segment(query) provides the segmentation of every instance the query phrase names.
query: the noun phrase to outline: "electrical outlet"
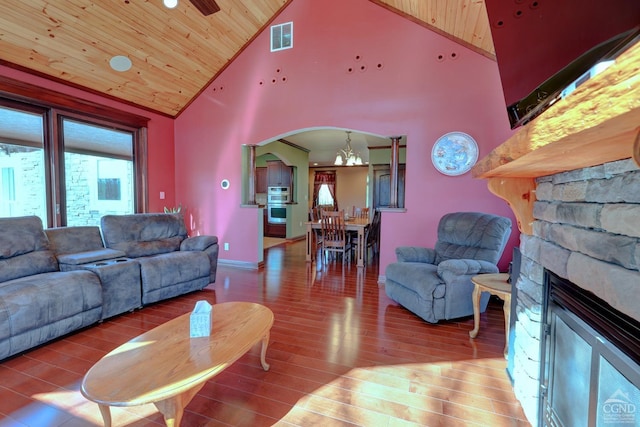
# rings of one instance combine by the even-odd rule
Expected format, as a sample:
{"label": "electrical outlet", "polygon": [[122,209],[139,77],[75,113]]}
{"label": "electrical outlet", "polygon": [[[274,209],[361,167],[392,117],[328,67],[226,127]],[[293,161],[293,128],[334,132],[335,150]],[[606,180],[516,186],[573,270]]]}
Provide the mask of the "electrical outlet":
{"label": "electrical outlet", "polygon": [[228,251],[229,249],[229,244],[230,243],[226,242],[224,244],[224,251]]}

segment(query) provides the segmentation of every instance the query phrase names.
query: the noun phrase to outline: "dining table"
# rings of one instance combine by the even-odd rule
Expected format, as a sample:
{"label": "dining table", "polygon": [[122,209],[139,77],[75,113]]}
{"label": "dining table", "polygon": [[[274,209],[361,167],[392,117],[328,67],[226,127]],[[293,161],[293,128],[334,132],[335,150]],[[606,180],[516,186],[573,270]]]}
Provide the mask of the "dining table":
{"label": "dining table", "polygon": [[[345,220],[345,230],[348,232],[353,231],[357,232],[357,248],[356,255],[357,261],[356,266],[363,269],[365,265],[364,261],[366,248],[366,229],[370,226],[371,222],[369,218],[358,218],[354,217]],[[312,262],[316,254],[315,234],[315,230],[321,230],[321,221],[319,220],[306,222],[306,262]]]}

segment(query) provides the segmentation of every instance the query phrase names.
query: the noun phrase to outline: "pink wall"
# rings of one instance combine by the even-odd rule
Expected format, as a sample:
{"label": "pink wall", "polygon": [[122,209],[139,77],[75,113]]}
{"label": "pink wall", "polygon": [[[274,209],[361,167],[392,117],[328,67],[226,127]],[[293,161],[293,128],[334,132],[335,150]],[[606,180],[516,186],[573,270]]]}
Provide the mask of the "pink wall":
{"label": "pink wall", "polygon": [[[406,213],[384,212],[382,220],[381,275],[387,264],[395,260],[394,248],[401,245],[433,245],[438,220],[445,212],[476,210],[514,217],[506,203],[489,192],[485,181],[473,179],[469,173],[456,177],[444,176],[434,169],[430,160],[431,148],[439,136],[451,131],[463,131],[473,136],[479,144],[481,158],[511,135],[509,127],[496,63],[365,0],[295,0],[273,23],[294,22],[294,49],[270,53],[268,30],[261,35],[176,119],[176,175],[177,201],[186,205],[193,232],[217,234],[222,242],[230,242],[230,251],[219,254],[221,259],[254,263],[258,261],[258,210],[241,208],[241,144],[257,144],[308,127],[333,126],[384,135],[407,135]],[[224,192],[218,183],[225,178],[230,180],[231,188]],[[509,246],[517,242],[517,229],[514,225],[515,231]],[[502,264],[503,269],[510,258],[510,247]]]}
{"label": "pink wall", "polygon": [[[62,93],[141,116],[149,118],[148,129],[148,174],[149,212],[162,212],[164,206],[173,206],[175,202],[174,167],[175,162],[173,144],[174,119],[156,114],[74,88],[12,69],[4,66],[0,66],[0,75],[8,77]],[[165,201],[159,198],[160,191],[164,191],[166,197]]]}

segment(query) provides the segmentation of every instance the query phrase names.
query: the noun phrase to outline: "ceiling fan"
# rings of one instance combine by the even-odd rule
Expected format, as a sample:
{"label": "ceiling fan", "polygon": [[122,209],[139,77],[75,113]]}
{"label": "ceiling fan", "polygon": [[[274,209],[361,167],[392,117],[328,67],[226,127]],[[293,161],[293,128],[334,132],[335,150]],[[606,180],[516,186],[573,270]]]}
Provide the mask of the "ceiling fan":
{"label": "ceiling fan", "polygon": [[[214,0],[189,0],[204,16],[208,16],[217,12],[220,11],[220,8]],[[176,7],[178,3],[178,0],[162,0],[165,6],[171,9]]]}
{"label": "ceiling fan", "polygon": [[212,15],[220,10],[220,6],[213,0],[189,0],[193,6],[194,5],[204,16]]}
{"label": "ceiling fan", "polygon": [[214,0],[189,0],[204,16],[208,16],[217,12],[220,11],[220,8]]}

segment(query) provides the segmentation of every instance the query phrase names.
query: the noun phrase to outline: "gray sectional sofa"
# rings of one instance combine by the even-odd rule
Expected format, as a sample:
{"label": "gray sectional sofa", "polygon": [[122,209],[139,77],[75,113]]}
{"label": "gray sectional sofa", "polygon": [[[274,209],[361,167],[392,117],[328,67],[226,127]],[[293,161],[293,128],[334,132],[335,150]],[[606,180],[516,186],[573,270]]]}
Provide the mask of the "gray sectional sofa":
{"label": "gray sectional sofa", "polygon": [[182,216],[178,214],[135,214],[103,217],[101,227],[66,227],[43,229],[41,220],[37,217],[0,218],[0,360],[16,354],[107,318],[161,300],[204,288],[215,280],[217,267],[218,245],[216,236],[202,236],[188,237]]}

